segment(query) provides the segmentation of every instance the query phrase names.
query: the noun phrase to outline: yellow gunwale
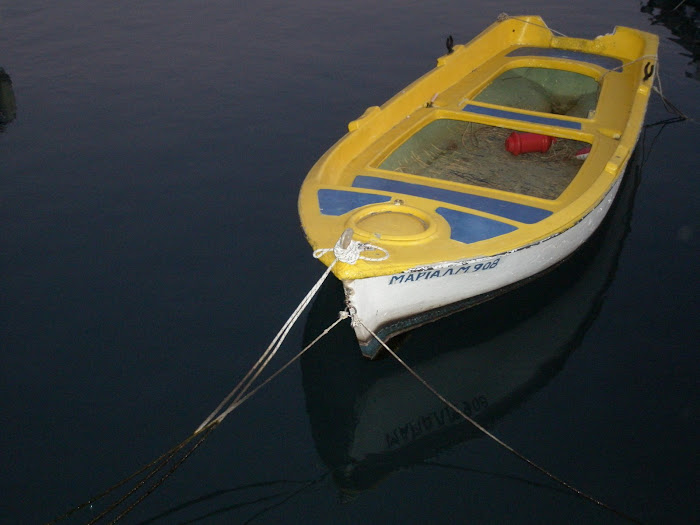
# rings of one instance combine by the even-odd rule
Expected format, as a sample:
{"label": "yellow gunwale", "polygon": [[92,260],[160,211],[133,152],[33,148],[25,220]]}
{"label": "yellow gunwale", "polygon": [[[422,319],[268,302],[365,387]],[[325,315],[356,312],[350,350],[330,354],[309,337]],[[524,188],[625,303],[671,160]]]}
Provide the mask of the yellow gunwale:
{"label": "yellow gunwale", "polygon": [[[314,249],[332,247],[343,230],[362,212],[355,209],[336,217],[319,213],[317,190],[347,190],[362,194],[382,195],[401,200],[406,207],[420,210],[431,218],[428,234],[375,238],[358,232],[355,237],[387,248],[390,258],[380,263],[361,261],[354,265],[336,264],[333,272],[342,280],[398,273],[420,266],[491,256],[515,250],[553,236],[572,227],[597,206],[621,175],[636,142],[643,121],[652,80],[644,79],[644,64],[654,64],[658,39],[655,35],[617,26],[613,33],[591,40],[555,37],[539,17],[520,17],[495,23],[466,45],[456,46],[453,54],[439,58],[437,67],[394,96],[381,107],[371,107],[358,119],[349,124],[349,133],[326,152],[307,175],[299,194],[299,213],[308,241]],[[551,135],[591,143],[592,151],[575,178],[558,198],[550,200],[489,188],[379,169],[382,160],[419,129],[438,119],[451,119]],[[595,114],[587,119],[509,108],[473,101],[473,97],[499,74],[514,67],[546,67],[572,71],[590,76],[602,82]],[[530,206],[552,212],[550,216],[533,224],[527,224],[481,211],[417,196],[351,187],[357,175],[370,176],[422,185]],[[516,226],[516,231],[470,244],[450,240],[450,225],[435,212],[436,207],[445,207]],[[598,65],[564,58],[505,56],[514,49],[525,46],[548,47],[603,55],[619,59],[625,64],[620,70],[611,72]],[[515,119],[463,111],[467,104],[471,107],[508,111]],[[546,123],[517,120],[518,115],[524,119],[546,117]],[[576,129],[554,125],[559,121],[581,127]],[[331,253],[321,259],[327,265],[333,261]]]}

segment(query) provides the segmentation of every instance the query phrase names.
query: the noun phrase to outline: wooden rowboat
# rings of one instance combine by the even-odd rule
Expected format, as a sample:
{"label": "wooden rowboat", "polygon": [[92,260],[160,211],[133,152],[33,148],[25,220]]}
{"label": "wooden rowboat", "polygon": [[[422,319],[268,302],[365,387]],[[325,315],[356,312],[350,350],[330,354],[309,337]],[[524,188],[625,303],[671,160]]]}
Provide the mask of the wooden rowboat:
{"label": "wooden rowboat", "polygon": [[363,354],[373,358],[381,347],[378,338],[385,341],[398,333],[501,294],[538,276],[567,258],[586,241],[601,223],[616,196],[626,166],[639,137],[653,83],[658,37],[625,26],[591,40],[556,36],[538,16],[501,18],[470,42],[438,59],[437,67],[405,88],[382,106],[369,108],[364,115],[349,124],[349,133],[324,154],[307,175],[299,195],[299,214],[307,239],[319,257],[343,283],[346,301],[355,320],[353,326]]}
{"label": "wooden rowboat", "polygon": [[[571,258],[541,278],[487,303],[442,319],[411,332],[400,344],[401,357],[422,377],[467,414],[488,428],[545,386],[560,372],[570,355],[577,350],[586,331],[593,325],[614,275],[630,224],[636,190],[640,175],[638,169],[631,169],[623,181],[617,199],[600,228]],[[300,360],[307,411],[315,444],[320,457],[333,474],[333,479],[343,494],[352,495],[374,487],[392,472],[430,460],[437,452],[484,435],[446,405],[406,370],[392,361],[368,363],[352,354],[355,336],[347,325],[343,325],[318,342],[320,347],[305,353]],[[342,288],[337,281],[326,281],[308,315],[302,347],[306,347],[337,317],[336,306],[343,296]]]}

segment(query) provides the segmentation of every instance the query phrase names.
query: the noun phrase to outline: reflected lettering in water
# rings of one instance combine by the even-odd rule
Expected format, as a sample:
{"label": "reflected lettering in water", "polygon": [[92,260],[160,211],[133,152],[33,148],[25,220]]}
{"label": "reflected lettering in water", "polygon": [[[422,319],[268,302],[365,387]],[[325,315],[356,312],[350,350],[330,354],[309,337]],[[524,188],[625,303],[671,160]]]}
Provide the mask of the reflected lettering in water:
{"label": "reflected lettering in water", "polygon": [[[403,336],[398,348],[401,357],[439,392],[482,425],[489,427],[547,384],[558,372],[596,318],[606,290],[614,275],[622,245],[628,230],[640,170],[631,164],[616,204],[602,227],[590,241],[569,260],[548,274],[518,290],[484,304],[417,329]],[[313,349],[302,356],[303,383],[311,426],[318,453],[331,471],[339,490],[347,496],[369,489],[396,470],[426,461],[442,450],[483,435],[478,430],[460,418],[391,358],[371,362],[358,358],[351,328],[342,325],[319,343],[322,347]],[[334,320],[335,306],[342,300],[342,288],[336,280],[326,282],[311,310],[307,324],[305,339],[310,341]]]}

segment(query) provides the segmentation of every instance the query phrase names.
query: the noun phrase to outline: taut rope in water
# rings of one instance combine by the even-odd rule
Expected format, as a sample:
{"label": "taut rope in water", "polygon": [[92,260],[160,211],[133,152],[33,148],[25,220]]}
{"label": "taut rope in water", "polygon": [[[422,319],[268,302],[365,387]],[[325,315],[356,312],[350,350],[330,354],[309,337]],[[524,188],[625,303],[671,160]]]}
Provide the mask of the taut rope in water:
{"label": "taut rope in water", "polygon": [[[352,240],[352,230],[346,230],[340,238],[333,249],[316,251],[314,255],[318,258],[330,251],[334,252],[335,258],[321,277],[305,296],[274,338],[266,350],[244,377],[190,436],[161,456],[103,492],[50,521],[48,525],[62,521],[79,511],[89,507],[120,489],[130,482],[136,483],[124,494],[89,521],[90,525],[97,523],[122,506],[127,504],[127,500],[143,489],[154,476],[161,471],[166,471],[135,500],[128,505],[111,523],[117,523],[168,479],[203,442],[218,425],[234,410],[298,359],[343,320],[350,315],[344,311],[340,312],[338,318],[310,343],[258,386],[251,389],[252,385],[277,352],[291,330],[313,298],[338,261],[353,264],[358,260],[383,260],[389,256],[388,252],[380,247]],[[380,258],[363,256],[362,251],[382,251]],[[197,438],[196,442],[190,443]]]}
{"label": "taut rope in water", "polygon": [[[335,257],[324,273],[303,299],[259,359],[237,386],[227,395],[217,407],[200,425],[195,431],[195,435],[202,431],[212,422],[220,423],[226,416],[265,384],[271,380],[314,344],[318,339],[313,342],[288,363],[255,389],[248,393],[249,388],[274,356],[293,326],[310,303],[338,261],[349,264],[355,264],[358,260],[379,261],[384,260],[390,256],[384,248],[352,240],[353,230],[349,228],[342,233],[333,249],[319,249],[314,252],[314,257],[319,258],[332,251]],[[380,251],[384,254],[379,257],[370,257],[362,255],[362,251]],[[328,328],[319,338],[325,334],[349,314],[341,312],[339,319]]]}
{"label": "taut rope in water", "polygon": [[196,434],[203,431],[211,422],[219,423],[248,397],[246,395],[252,384],[275,355],[291,329],[320,288],[334,266],[335,260],[327,269],[322,276],[307,294],[282,327],[263,354],[238,384],[221,402],[216,408],[200,425],[194,432]]}
{"label": "taut rope in water", "polygon": [[461,410],[453,403],[446,398],[416,372],[404,361],[381,339],[357,317],[353,315],[353,322],[362,326],[379,342],[386,351],[414,377],[441,401],[490,439],[515,456],[568,490],[581,497],[631,522],[641,524],[642,522],[637,519],[614,508],[582,491],[571,484],[558,477],[546,469],[542,467],[497,437],[476,421]]}

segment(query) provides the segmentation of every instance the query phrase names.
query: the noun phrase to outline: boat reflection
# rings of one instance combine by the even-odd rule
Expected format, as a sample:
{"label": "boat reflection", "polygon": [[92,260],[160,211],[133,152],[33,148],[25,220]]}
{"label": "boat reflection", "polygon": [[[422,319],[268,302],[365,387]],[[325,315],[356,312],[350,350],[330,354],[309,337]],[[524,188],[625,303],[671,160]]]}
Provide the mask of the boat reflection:
{"label": "boat reflection", "polygon": [[682,55],[692,58],[686,73],[687,77],[700,80],[700,28],[697,23],[700,0],[649,0],[641,5],[641,11],[649,14],[653,25],[663,25],[674,35],[671,39],[689,52]]}
{"label": "boat reflection", "polygon": [[1,66],[0,68],[0,132],[4,131],[4,126],[14,120],[16,116],[16,103],[14,93],[12,87],[12,82],[10,77]]}
{"label": "boat reflection", "polygon": [[[633,157],[615,206],[597,233],[570,259],[540,279],[482,305],[448,317],[409,332],[399,344],[398,352],[405,361],[443,395],[466,413],[487,427],[516,407],[553,378],[576,348],[597,316],[607,288],[614,276],[618,259],[629,225],[639,174]],[[308,413],[317,451],[330,470],[339,489],[348,495],[371,488],[392,472],[435,456],[439,451],[482,434],[441,402],[391,357],[372,362],[357,356],[355,336],[348,323],[342,323],[301,358],[301,366]],[[338,280],[329,278],[314,303],[307,322],[304,339],[308,343],[337,318],[337,306],[342,303],[343,291]]]}

